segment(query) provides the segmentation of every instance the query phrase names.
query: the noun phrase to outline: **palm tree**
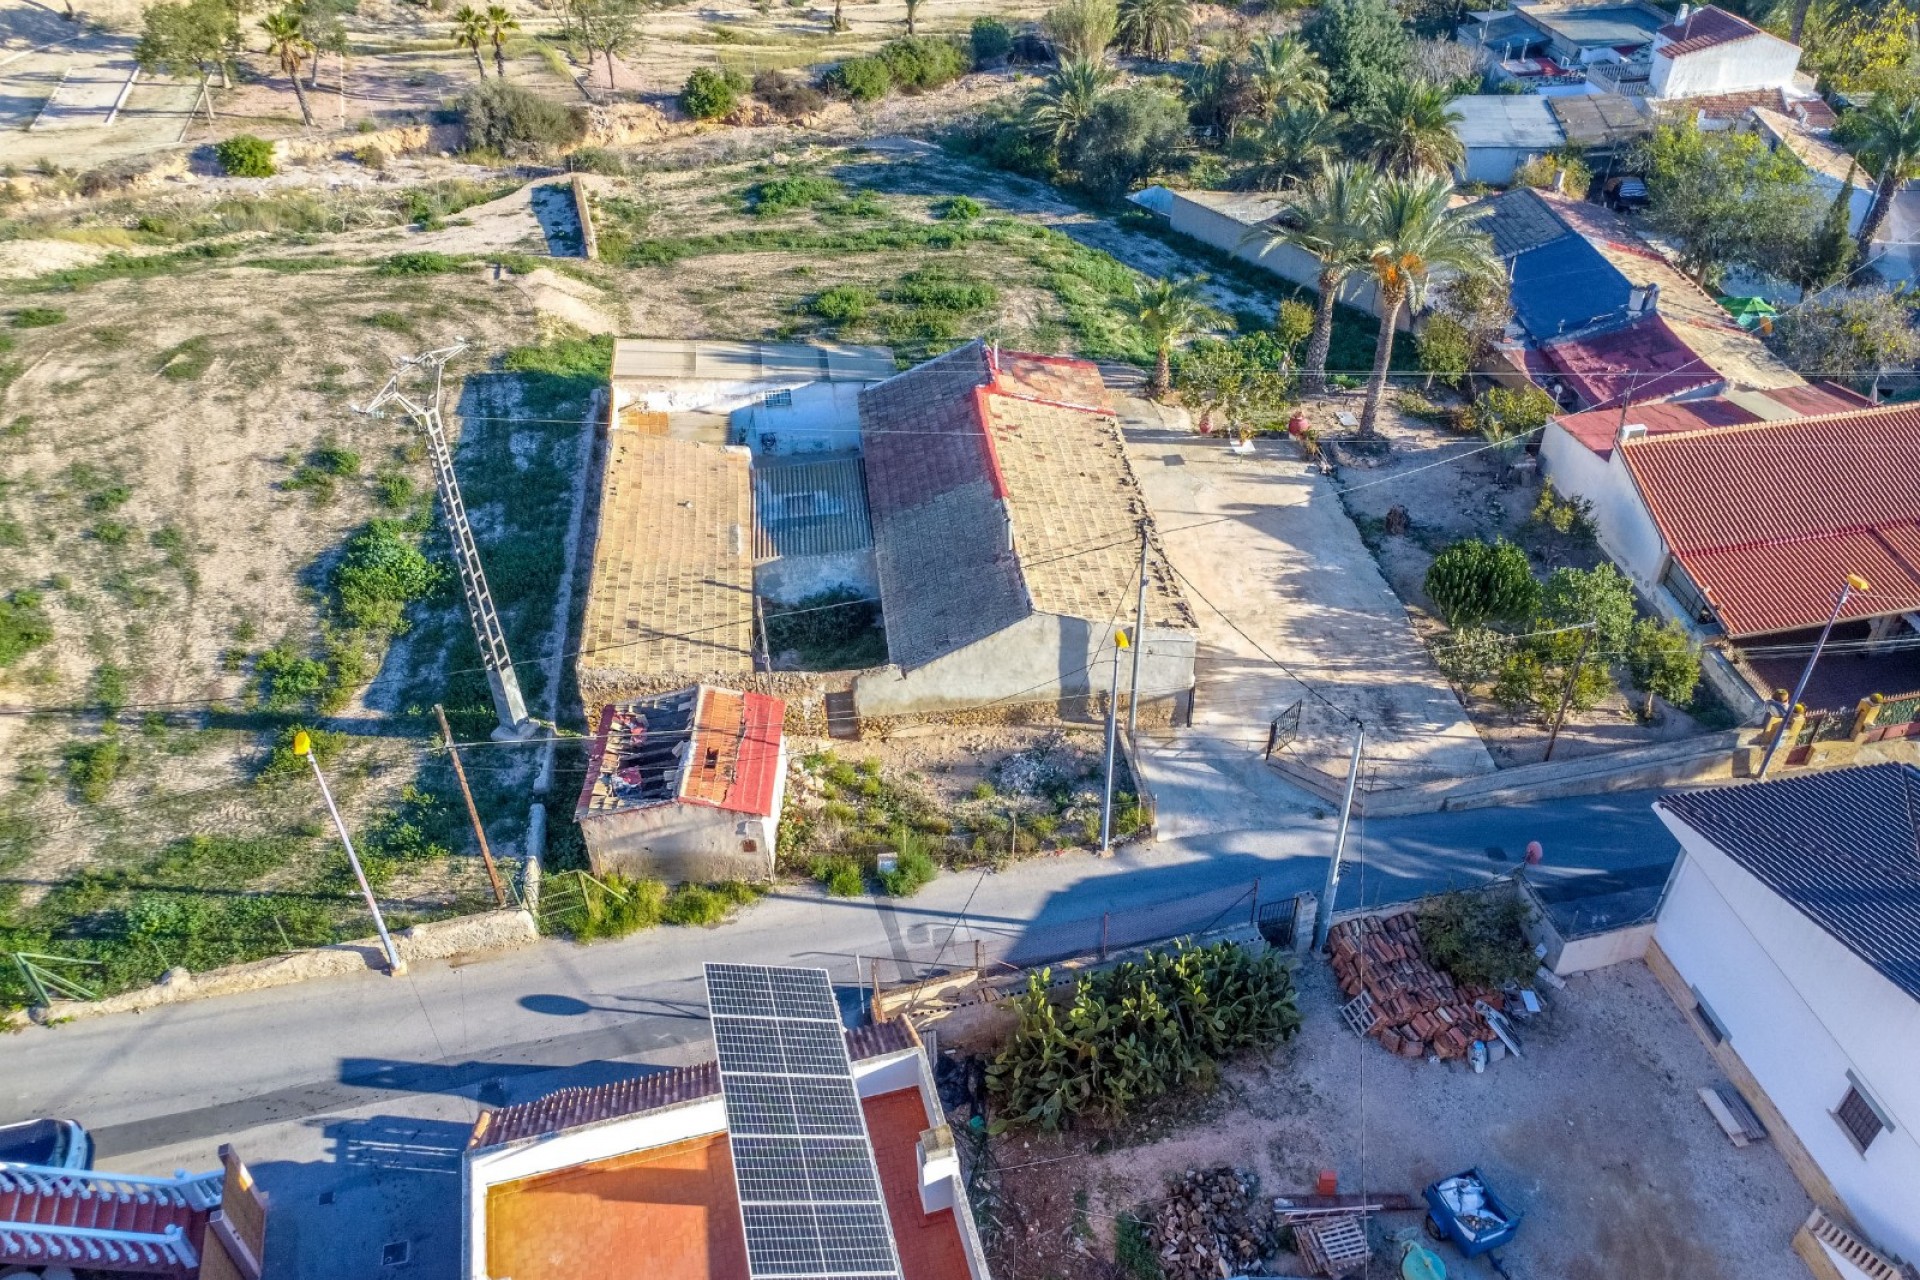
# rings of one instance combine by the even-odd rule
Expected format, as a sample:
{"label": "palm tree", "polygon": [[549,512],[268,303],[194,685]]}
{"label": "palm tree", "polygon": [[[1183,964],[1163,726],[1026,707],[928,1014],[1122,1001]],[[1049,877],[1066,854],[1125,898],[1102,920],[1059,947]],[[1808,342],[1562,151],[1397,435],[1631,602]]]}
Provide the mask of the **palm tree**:
{"label": "palm tree", "polygon": [[492,45],[494,61],[499,79],[506,79],[503,47],[504,39],[509,34],[519,30],[519,23],[502,5],[494,4],[487,9],[483,16],[487,36]]}
{"label": "palm tree", "polygon": [[1124,49],[1152,58],[1165,60],[1171,56],[1175,48],[1188,40],[1192,31],[1190,0],[1118,0],[1117,36]]}
{"label": "palm tree", "polygon": [[1418,308],[1436,270],[1470,276],[1498,269],[1492,241],[1472,224],[1490,210],[1482,206],[1455,210],[1449,206],[1454,187],[1450,179],[1439,175],[1384,178],[1373,203],[1368,269],[1376,289],[1380,320],[1373,369],[1361,425],[1362,436],[1373,434],[1388,375],[1397,323],[1403,306]]}
{"label": "palm tree", "polygon": [[1249,77],[1255,98],[1263,115],[1283,106],[1301,105],[1324,108],[1327,101],[1327,79],[1325,70],[1308,46],[1297,37],[1270,35],[1253,43],[1249,51]]}
{"label": "palm tree", "polygon": [[268,52],[277,59],[281,69],[291,79],[305,126],[312,127],[313,119],[299,76],[300,69],[313,47],[304,34],[300,14],[288,9],[270,14],[259,23],[268,36]]}
{"label": "palm tree", "polygon": [[1303,368],[1303,389],[1309,394],[1323,394],[1326,386],[1326,369],[1338,288],[1348,276],[1368,263],[1373,237],[1371,226],[1378,176],[1368,168],[1346,163],[1325,167],[1317,177],[1278,217],[1253,229],[1246,239],[1264,239],[1267,246],[1286,245],[1302,249],[1318,262],[1315,284],[1318,292],[1314,321]]}
{"label": "palm tree", "polygon": [[1858,256],[1864,261],[1902,183],[1920,175],[1920,99],[1909,100],[1904,106],[1896,104],[1890,94],[1882,93],[1852,121],[1859,139],[1859,156],[1879,172],[1872,203],[1856,238]]}
{"label": "palm tree", "polygon": [[1258,190],[1281,190],[1323,166],[1335,153],[1340,138],[1336,118],[1322,108],[1303,104],[1282,106],[1261,126],[1243,134],[1238,150],[1253,163],[1253,180]]}
{"label": "palm tree", "polygon": [[1155,348],[1155,370],[1147,386],[1150,397],[1157,399],[1167,392],[1171,382],[1170,361],[1172,346],[1204,324],[1211,310],[1200,297],[1200,290],[1207,277],[1195,276],[1179,280],[1161,279],[1150,285],[1136,285],[1135,317],[1145,335]]}
{"label": "palm tree", "polygon": [[453,14],[454,32],[457,46],[467,48],[472,52],[479,77],[484,80],[485,70],[480,50],[487,40],[487,21],[484,15],[470,5],[464,5]]}
{"label": "palm tree", "polygon": [[1399,79],[1392,83],[1375,106],[1361,114],[1358,121],[1371,158],[1384,170],[1405,178],[1425,172],[1443,174],[1464,159],[1464,146],[1453,129],[1464,117],[1450,107],[1447,90],[1415,79]]}
{"label": "palm tree", "polygon": [[1028,111],[1030,127],[1057,149],[1065,146],[1089,116],[1097,100],[1114,78],[1114,72],[1094,59],[1069,59],[1057,67],[1030,100]]}

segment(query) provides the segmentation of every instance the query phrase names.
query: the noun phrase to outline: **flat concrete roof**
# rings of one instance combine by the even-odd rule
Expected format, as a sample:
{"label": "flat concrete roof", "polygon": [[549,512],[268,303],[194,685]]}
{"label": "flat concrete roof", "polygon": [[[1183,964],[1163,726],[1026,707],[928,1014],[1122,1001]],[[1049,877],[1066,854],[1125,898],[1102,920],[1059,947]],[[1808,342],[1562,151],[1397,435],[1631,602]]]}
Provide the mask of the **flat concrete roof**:
{"label": "flat concrete roof", "polygon": [[1204,207],[1248,226],[1252,226],[1267,220],[1289,205],[1287,201],[1275,195],[1191,189],[1173,191],[1174,198]]}
{"label": "flat concrete roof", "polygon": [[1508,95],[1469,95],[1455,98],[1449,106],[1462,117],[1453,130],[1466,148],[1508,148],[1547,151],[1559,148],[1567,140],[1547,98],[1532,94]]}
{"label": "flat concrete roof", "polygon": [[804,379],[816,381],[880,381],[898,372],[890,348],[830,343],[768,343],[622,338],[615,340],[611,376],[614,381],[650,381],[687,380],[731,382]]}
{"label": "flat concrete roof", "polygon": [[1541,5],[1522,5],[1516,10],[1563,40],[1584,48],[1613,47],[1651,43],[1654,35],[1668,20],[1666,15],[1649,7],[1626,5],[1598,7],[1572,7]]}

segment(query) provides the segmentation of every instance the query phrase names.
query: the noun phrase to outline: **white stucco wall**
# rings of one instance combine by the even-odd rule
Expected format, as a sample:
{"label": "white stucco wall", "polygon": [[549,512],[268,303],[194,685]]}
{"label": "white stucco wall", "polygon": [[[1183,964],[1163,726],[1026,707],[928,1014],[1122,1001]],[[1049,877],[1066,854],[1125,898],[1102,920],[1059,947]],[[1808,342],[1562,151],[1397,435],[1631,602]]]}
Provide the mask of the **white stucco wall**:
{"label": "white stucco wall", "polygon": [[[1052,700],[1105,694],[1112,675],[1112,640],[1107,627],[1052,614],[1035,614],[984,639],[907,672],[893,666],[857,677],[854,690],[857,713],[863,718],[967,709],[998,702],[1039,704]],[[1195,639],[1192,632],[1148,628],[1140,672],[1142,706],[1193,687]],[[1123,695],[1131,676],[1132,653],[1122,653],[1120,676]]]}
{"label": "white stucco wall", "polygon": [[675,802],[591,816],[580,825],[593,871],[677,882],[685,881],[708,882],[729,879],[764,880],[773,874],[776,854],[775,841],[787,777],[787,747],[783,741],[778,759],[771,817],[746,814],[695,803]]}
{"label": "white stucco wall", "polygon": [[[747,445],[756,454],[788,455],[840,450],[857,450],[861,443],[857,396],[868,384],[849,382],[816,382],[792,388],[770,388],[774,390],[790,390],[791,404],[766,406],[763,393],[732,412],[731,425],[735,439]],[[772,450],[762,448],[765,436],[773,436]]]}
{"label": "white stucco wall", "polygon": [[1470,146],[1466,148],[1465,159],[1456,176],[1461,183],[1482,183],[1499,186],[1509,185],[1513,180],[1517,170],[1544,153],[1538,150],[1513,147]]}
{"label": "white stucco wall", "polygon": [[[1317,293],[1318,263],[1305,251],[1290,245],[1265,245],[1261,239],[1243,243],[1250,226],[1178,192],[1174,192],[1168,221],[1172,230],[1184,234]],[[1338,301],[1378,316],[1377,289],[1362,275],[1350,275],[1337,290]],[[1411,328],[1411,318],[1403,311],[1398,328]]]}
{"label": "white stucco wall", "polygon": [[1680,98],[1790,87],[1799,62],[1801,49],[1783,40],[1761,34],[1671,59],[1661,51],[1665,42],[1657,38],[1651,65],[1651,96],[1658,98]]}
{"label": "white stucco wall", "polygon": [[1602,548],[1645,594],[1654,594],[1667,562],[1666,547],[1623,461],[1621,449],[1617,447],[1603,460],[1557,423],[1551,421],[1542,433],[1540,455],[1545,473],[1561,495],[1582,497],[1592,503],[1592,516]]}
{"label": "white stucco wall", "polygon": [[[1682,977],[1698,991],[1739,1055],[1876,1247],[1913,1259],[1920,1258],[1920,1071],[1920,1005],[1685,824],[1655,807],[1684,850],[1656,925],[1656,940]],[[1849,1089],[1850,1070],[1895,1122],[1861,1154],[1831,1114]]]}

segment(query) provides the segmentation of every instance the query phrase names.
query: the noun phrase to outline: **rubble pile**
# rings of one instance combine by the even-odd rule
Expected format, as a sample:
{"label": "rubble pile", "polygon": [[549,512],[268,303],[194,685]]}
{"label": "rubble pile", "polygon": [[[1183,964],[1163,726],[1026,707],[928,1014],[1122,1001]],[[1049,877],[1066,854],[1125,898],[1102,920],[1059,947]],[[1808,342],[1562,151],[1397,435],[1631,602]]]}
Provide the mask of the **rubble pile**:
{"label": "rubble pile", "polygon": [[1165,1199],[1155,1209],[1147,1225],[1149,1240],[1156,1251],[1166,1280],[1223,1280],[1227,1277],[1260,1273],[1263,1259],[1275,1251],[1276,1242],[1270,1208],[1258,1195],[1256,1175],[1226,1167],[1187,1171],[1173,1182]]}
{"label": "rubble pile", "polygon": [[1391,1052],[1413,1060],[1431,1054],[1446,1060],[1467,1058],[1475,1041],[1491,1044],[1497,1035],[1473,1006],[1480,1000],[1496,1011],[1504,1011],[1505,997],[1491,988],[1459,984],[1425,960],[1414,913],[1408,912],[1387,917],[1369,916],[1341,922],[1329,929],[1328,942],[1333,970],[1344,997],[1351,1002],[1365,995],[1371,1000],[1371,1026],[1365,1031]]}

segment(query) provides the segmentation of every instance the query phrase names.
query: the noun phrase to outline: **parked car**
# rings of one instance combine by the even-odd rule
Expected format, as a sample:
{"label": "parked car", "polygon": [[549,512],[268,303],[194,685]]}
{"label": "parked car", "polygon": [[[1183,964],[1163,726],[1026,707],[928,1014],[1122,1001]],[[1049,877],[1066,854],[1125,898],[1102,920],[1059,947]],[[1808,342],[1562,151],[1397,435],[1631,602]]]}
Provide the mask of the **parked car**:
{"label": "parked car", "polygon": [[44,1118],[0,1126],[0,1164],[15,1163],[70,1170],[90,1170],[93,1164],[94,1144],[90,1135],[80,1123],[70,1120]]}
{"label": "parked car", "polygon": [[1638,177],[1624,176],[1610,179],[1604,185],[1605,203],[1616,210],[1625,212],[1645,209],[1651,201],[1645,182]]}

